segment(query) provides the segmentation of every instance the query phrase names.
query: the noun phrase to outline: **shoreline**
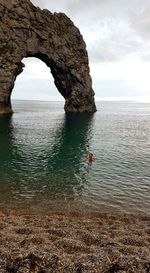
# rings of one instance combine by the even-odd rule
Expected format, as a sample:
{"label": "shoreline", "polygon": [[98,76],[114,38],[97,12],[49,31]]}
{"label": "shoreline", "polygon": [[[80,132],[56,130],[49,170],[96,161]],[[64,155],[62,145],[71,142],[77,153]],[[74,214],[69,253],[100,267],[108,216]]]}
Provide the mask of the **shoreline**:
{"label": "shoreline", "polygon": [[68,273],[80,273],[84,272],[93,273],[112,273],[116,272],[121,273],[129,272],[144,273],[150,272],[150,215],[139,215],[118,213],[114,214],[97,212],[71,212],[51,211],[45,214],[32,212],[28,210],[2,210],[0,212],[0,272],[3,273],[7,272],[20,273],[32,272],[37,273],[61,272]]}

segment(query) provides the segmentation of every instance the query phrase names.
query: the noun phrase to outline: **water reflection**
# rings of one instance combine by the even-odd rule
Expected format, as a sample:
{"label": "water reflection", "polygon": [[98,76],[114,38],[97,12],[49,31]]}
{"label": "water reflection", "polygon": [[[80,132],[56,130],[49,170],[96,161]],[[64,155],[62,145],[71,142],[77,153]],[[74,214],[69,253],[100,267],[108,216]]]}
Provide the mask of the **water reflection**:
{"label": "water reflection", "polygon": [[[39,116],[33,113],[31,114],[27,112],[22,116],[21,113],[16,113],[10,118],[0,119],[0,160],[1,176],[0,180],[1,186],[1,205],[7,202],[12,203],[14,202],[22,204],[23,202],[27,203],[39,203],[43,206],[53,203],[54,200],[71,201],[77,199],[81,196],[84,185],[86,182],[84,165],[89,147],[89,141],[92,137],[93,119],[93,114],[63,114],[58,113],[54,115],[53,119],[49,120],[49,115],[45,116],[44,120],[39,120]],[[24,115],[28,115],[25,119]]]}
{"label": "water reflection", "polygon": [[[63,106],[61,111],[59,103],[23,102],[18,102],[17,110],[12,117],[6,117],[0,120],[0,206],[13,206],[17,205],[22,206],[27,206],[38,209],[53,208],[55,203],[57,208],[68,208],[69,205],[73,209],[86,208],[110,211],[137,212],[149,213],[150,201],[149,197],[150,193],[150,174],[149,170],[150,160],[150,128],[149,121],[150,113],[149,108],[142,106],[142,110],[139,110],[141,106],[136,104],[127,104],[119,106],[118,104],[105,104],[95,115],[81,114],[70,114],[64,115]],[[85,163],[88,150],[92,150],[96,159],[91,166]]]}
{"label": "water reflection", "polygon": [[50,169],[55,171],[56,172],[62,172],[64,171],[68,173],[72,173],[75,168],[78,172],[79,171],[81,162],[85,159],[87,154],[87,150],[89,149],[89,141],[91,137],[92,133],[92,131],[93,115],[77,114],[71,113],[65,115],[62,126],[56,130],[54,143],[51,150],[50,149],[49,159],[49,163],[48,165]]}
{"label": "water reflection", "polygon": [[57,129],[55,136],[54,144],[48,156],[49,160],[48,161],[47,168],[48,166],[47,175],[49,178],[50,183],[48,184],[52,187],[51,190],[55,190],[57,184],[57,190],[62,194],[67,195],[71,198],[74,198],[77,193],[81,194],[83,186],[86,181],[85,177],[84,166],[86,160],[87,152],[89,148],[89,141],[92,136],[93,120],[93,115],[89,114],[81,114],[71,113],[65,115],[63,123],[61,127]]}
{"label": "water reflection", "polygon": [[3,177],[2,174],[3,170],[6,175],[6,171],[4,171],[5,167],[6,168],[6,170],[9,165],[9,160],[11,156],[11,152],[12,138],[13,125],[12,124],[12,118],[11,116],[7,116],[0,119],[0,174],[1,172],[0,179],[4,178]]}

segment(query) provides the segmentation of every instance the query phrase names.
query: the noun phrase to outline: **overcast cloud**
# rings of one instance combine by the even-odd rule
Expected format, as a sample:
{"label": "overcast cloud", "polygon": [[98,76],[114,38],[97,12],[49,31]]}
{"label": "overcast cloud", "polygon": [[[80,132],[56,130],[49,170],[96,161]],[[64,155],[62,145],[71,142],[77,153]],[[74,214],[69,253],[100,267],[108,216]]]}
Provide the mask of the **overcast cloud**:
{"label": "overcast cloud", "polygon": [[[53,12],[65,12],[80,30],[86,43],[89,56],[92,79],[93,79],[93,84],[97,97],[128,96],[150,96],[149,92],[150,88],[150,79],[147,70],[150,70],[150,0],[67,0],[32,0],[33,4],[42,8],[46,8]],[[27,61],[29,66],[28,73],[30,69],[31,61]],[[55,89],[51,79],[51,89]],[[145,86],[141,86],[143,82]],[[131,74],[128,73],[128,68]],[[43,76],[45,78],[44,73]]]}
{"label": "overcast cloud", "polygon": [[[84,37],[87,45],[90,57],[90,61],[112,61],[121,59],[126,57],[126,55],[133,54],[137,54],[142,57],[143,47],[150,43],[150,4],[149,0],[86,0],[62,0],[48,1],[32,0],[33,3],[43,8],[47,8],[53,12],[58,11],[65,12],[79,28]],[[148,55],[150,52],[150,46],[148,51],[147,47],[146,50]]]}

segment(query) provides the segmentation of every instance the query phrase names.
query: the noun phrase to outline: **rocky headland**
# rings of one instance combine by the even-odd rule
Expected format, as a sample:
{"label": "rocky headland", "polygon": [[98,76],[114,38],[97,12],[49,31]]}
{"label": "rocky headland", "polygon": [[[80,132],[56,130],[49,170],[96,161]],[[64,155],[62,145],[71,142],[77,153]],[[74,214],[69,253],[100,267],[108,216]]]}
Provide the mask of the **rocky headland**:
{"label": "rocky headland", "polygon": [[3,114],[12,113],[11,100],[11,95],[15,82],[16,78],[23,70],[24,65],[21,60],[26,57],[36,57],[43,61],[50,69],[53,76],[56,87],[65,99],[65,112],[95,112],[96,108],[94,100],[94,93],[92,87],[92,81],[89,72],[89,65],[88,56],[85,43],[81,34],[78,28],[74,26],[73,22],[63,13],[52,13],[48,10],[35,7],[29,0],[0,0],[0,84],[0,113]]}

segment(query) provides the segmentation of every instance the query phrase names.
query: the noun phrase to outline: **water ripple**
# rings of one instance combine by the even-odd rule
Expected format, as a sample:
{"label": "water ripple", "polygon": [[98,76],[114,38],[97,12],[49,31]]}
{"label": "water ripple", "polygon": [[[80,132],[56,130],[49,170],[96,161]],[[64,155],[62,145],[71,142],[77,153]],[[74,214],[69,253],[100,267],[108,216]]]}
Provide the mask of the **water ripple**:
{"label": "water ripple", "polygon": [[[96,114],[64,114],[62,104],[34,102],[17,102],[13,105],[16,110],[12,117],[0,119],[0,205],[21,206],[27,205],[42,209],[55,207],[87,208],[114,211],[150,213],[150,172],[149,168],[150,164],[150,109],[146,104],[126,103],[101,103],[100,108]],[[96,159],[91,165],[86,162],[88,150],[92,150]]]}

